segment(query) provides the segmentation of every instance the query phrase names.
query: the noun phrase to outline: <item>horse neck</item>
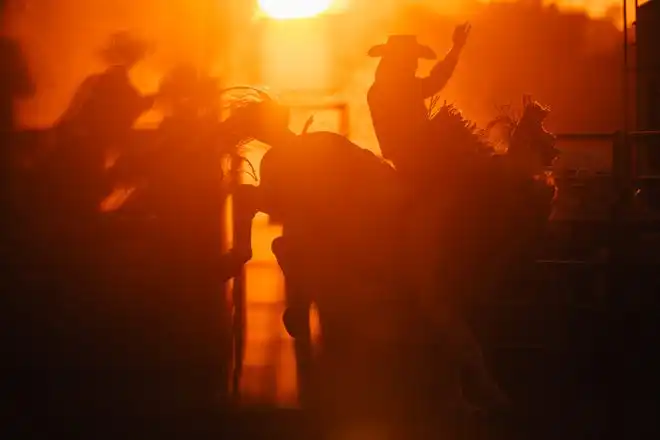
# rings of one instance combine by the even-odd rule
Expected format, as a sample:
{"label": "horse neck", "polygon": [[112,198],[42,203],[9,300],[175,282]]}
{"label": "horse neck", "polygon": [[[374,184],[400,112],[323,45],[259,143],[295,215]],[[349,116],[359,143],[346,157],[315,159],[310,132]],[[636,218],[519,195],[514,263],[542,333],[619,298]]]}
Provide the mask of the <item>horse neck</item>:
{"label": "horse neck", "polygon": [[[254,138],[259,141],[264,143],[273,148],[278,148],[287,147],[291,145],[297,141],[298,135],[292,131],[288,128],[279,132],[274,135],[260,136],[255,136]],[[250,127],[246,127],[248,128],[244,132],[251,133]]]}

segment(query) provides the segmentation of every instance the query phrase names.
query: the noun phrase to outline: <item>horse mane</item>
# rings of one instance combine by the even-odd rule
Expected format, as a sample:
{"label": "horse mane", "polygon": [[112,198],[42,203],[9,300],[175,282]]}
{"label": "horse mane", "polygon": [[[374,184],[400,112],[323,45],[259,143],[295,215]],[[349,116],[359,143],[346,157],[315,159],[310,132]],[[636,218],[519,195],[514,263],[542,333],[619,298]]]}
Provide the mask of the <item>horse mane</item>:
{"label": "horse mane", "polygon": [[223,97],[222,101],[224,110],[227,110],[230,117],[247,113],[252,116],[258,112],[272,107],[279,106],[274,98],[266,91],[257,87],[245,85],[226,87],[218,92]]}
{"label": "horse mane", "polygon": [[477,124],[465,118],[459,109],[452,104],[445,103],[441,106],[437,106],[438,100],[436,96],[432,99],[429,108],[429,119],[433,138],[433,142],[445,149],[454,147],[465,153],[492,155],[496,153],[496,149],[488,138],[494,128],[499,126],[504,128],[504,136],[503,143],[507,144],[506,154],[518,155],[520,151],[526,148],[534,154],[538,155],[543,166],[550,166],[559,155],[559,151],[555,147],[555,137],[542,125],[550,112],[549,108],[534,100],[528,95],[523,95],[523,109],[520,116],[514,115],[507,106],[501,109],[501,114],[488,123],[485,129],[479,129]]}
{"label": "horse mane", "polygon": [[442,105],[438,107],[438,97],[433,97],[429,106],[429,119],[434,143],[438,143],[442,149],[455,147],[460,148],[463,152],[490,155],[496,152],[492,145],[488,142],[485,131],[478,128],[477,124],[465,118],[461,111],[454,104],[449,104],[445,101]]}

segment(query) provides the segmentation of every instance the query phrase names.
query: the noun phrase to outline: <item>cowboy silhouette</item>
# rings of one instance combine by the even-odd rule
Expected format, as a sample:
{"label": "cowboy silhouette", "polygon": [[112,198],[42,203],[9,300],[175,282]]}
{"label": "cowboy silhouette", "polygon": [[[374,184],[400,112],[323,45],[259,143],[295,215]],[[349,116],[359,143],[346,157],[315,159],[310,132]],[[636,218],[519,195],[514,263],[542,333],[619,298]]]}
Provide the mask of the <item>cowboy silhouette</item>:
{"label": "cowboy silhouette", "polygon": [[[113,183],[106,170],[106,158],[109,152],[123,153],[131,137],[132,128],[139,116],[152,107],[155,97],[142,95],[131,82],[129,75],[132,68],[147,55],[149,48],[147,44],[125,32],[119,32],[112,35],[109,41],[99,54],[107,67],[103,72],[87,77],[76,91],[70,104],[56,125],[62,136],[56,157],[52,158],[50,165],[54,173],[61,176],[53,179],[58,182],[67,181],[62,192],[71,204],[71,209],[77,210],[82,207],[87,212],[96,212],[99,203],[109,192]],[[76,188],[75,194],[69,188]],[[71,173],[72,166],[76,171]]]}
{"label": "cowboy silhouette", "polygon": [[404,150],[422,141],[428,113],[424,100],[441,91],[452,75],[458,62],[460,54],[467,40],[471,26],[467,23],[456,27],[453,36],[453,47],[444,59],[436,64],[428,77],[421,78],[416,76],[419,59],[436,59],[437,55],[431,48],[418,43],[414,35],[391,35],[386,44],[377,45],[369,50],[368,56],[381,58],[376,73],[374,82],[368,92],[367,98],[375,131],[383,157],[392,161],[399,171],[406,173],[415,171],[409,170],[411,153]]}
{"label": "cowboy silhouette", "polygon": [[89,135],[105,139],[109,142],[117,141],[130,130],[138,117],[153,106],[156,96],[143,96],[132,83],[129,76],[131,69],[149,53],[150,49],[149,44],[132,36],[126,31],[114,33],[105,47],[100,51],[99,55],[107,67],[105,71],[92,75],[83,81],[66,111],[60,119],[60,124],[73,125],[77,130]]}
{"label": "cowboy silhouette", "polygon": [[[181,210],[184,206],[199,206],[215,207],[217,203],[216,196],[201,197],[200,191],[216,192],[221,188],[217,179],[221,177],[220,166],[224,152],[213,141],[220,117],[219,98],[219,80],[202,73],[192,64],[178,64],[168,71],[161,81],[157,94],[157,106],[165,115],[158,127],[157,140],[150,145],[125,151],[113,168],[112,174],[119,180],[131,183],[142,181],[139,198],[143,207],[147,205],[158,212],[158,216],[165,216],[181,224]],[[189,221],[203,221],[205,216],[187,216]]]}

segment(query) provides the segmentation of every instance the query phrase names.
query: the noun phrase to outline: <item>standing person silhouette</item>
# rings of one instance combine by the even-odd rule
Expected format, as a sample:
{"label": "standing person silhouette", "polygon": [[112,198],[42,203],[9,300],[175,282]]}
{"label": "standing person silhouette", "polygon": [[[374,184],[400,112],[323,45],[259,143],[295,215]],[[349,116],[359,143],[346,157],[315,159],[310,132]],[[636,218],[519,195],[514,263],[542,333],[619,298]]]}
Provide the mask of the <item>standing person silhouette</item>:
{"label": "standing person silhouette", "polygon": [[16,129],[16,103],[20,100],[31,97],[36,90],[25,58],[19,43],[7,35],[6,28],[9,5],[9,0],[0,0],[0,150],[2,155],[0,159],[1,175],[2,207],[4,208],[9,201],[8,185],[11,178],[11,140]]}
{"label": "standing person silhouette", "polygon": [[[132,83],[129,75],[132,68],[150,52],[149,44],[124,31],[111,35],[109,41],[99,54],[106,67],[104,71],[87,77],[77,89],[71,102],[56,124],[63,135],[57,157],[52,160],[58,174],[65,174],[53,180],[60,181],[67,180],[66,186],[77,188],[76,194],[69,194],[67,189],[63,190],[71,210],[83,212],[96,212],[99,202],[110,192],[112,183],[106,171],[106,157],[109,152],[121,153],[129,143],[133,126],[139,117],[154,105],[155,96],[143,96]],[[74,176],[70,171],[72,166],[76,171]]]}
{"label": "standing person silhouette", "polygon": [[8,0],[0,0],[0,130],[3,134],[3,142],[5,134],[15,129],[15,105],[17,100],[25,99],[31,97],[35,91],[35,86],[31,77],[27,63],[19,43],[6,34],[6,25],[8,5]]}
{"label": "standing person silhouette", "polygon": [[16,104],[21,100],[31,98],[35,92],[35,87],[26,58],[18,41],[11,37],[7,31],[12,4],[10,0],[0,0],[0,209],[2,213],[0,228],[0,259],[3,263],[0,272],[0,298],[1,319],[4,327],[0,339],[0,348],[4,364],[0,370],[0,382],[4,390],[6,402],[13,402],[7,406],[9,413],[3,426],[3,432],[18,429],[17,437],[28,437],[33,429],[29,415],[31,404],[30,388],[38,378],[26,365],[30,364],[35,343],[32,322],[25,316],[32,316],[34,311],[32,290],[24,288],[25,279],[34,277],[33,273],[26,274],[26,267],[30,267],[31,257],[22,240],[16,238],[22,236],[23,220],[18,213],[16,202],[23,196],[15,190],[15,136],[18,129],[16,114]]}

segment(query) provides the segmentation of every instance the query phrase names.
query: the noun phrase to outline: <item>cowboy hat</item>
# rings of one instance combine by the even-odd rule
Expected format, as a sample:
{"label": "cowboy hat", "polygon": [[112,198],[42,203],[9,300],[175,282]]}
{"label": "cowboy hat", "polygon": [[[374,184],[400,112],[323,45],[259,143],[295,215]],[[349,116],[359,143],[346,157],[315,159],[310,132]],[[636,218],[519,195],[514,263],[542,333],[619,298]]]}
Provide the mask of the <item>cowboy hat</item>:
{"label": "cowboy hat", "polygon": [[436,59],[437,57],[436,53],[429,47],[418,43],[416,35],[391,35],[385,44],[376,45],[367,52],[370,57],[399,56],[408,56],[413,55],[418,58],[427,59]]}
{"label": "cowboy hat", "polygon": [[152,45],[145,41],[134,36],[129,31],[120,31],[112,34],[104,47],[100,50],[100,56],[108,62],[113,63],[133,62],[143,58],[152,50]]}

